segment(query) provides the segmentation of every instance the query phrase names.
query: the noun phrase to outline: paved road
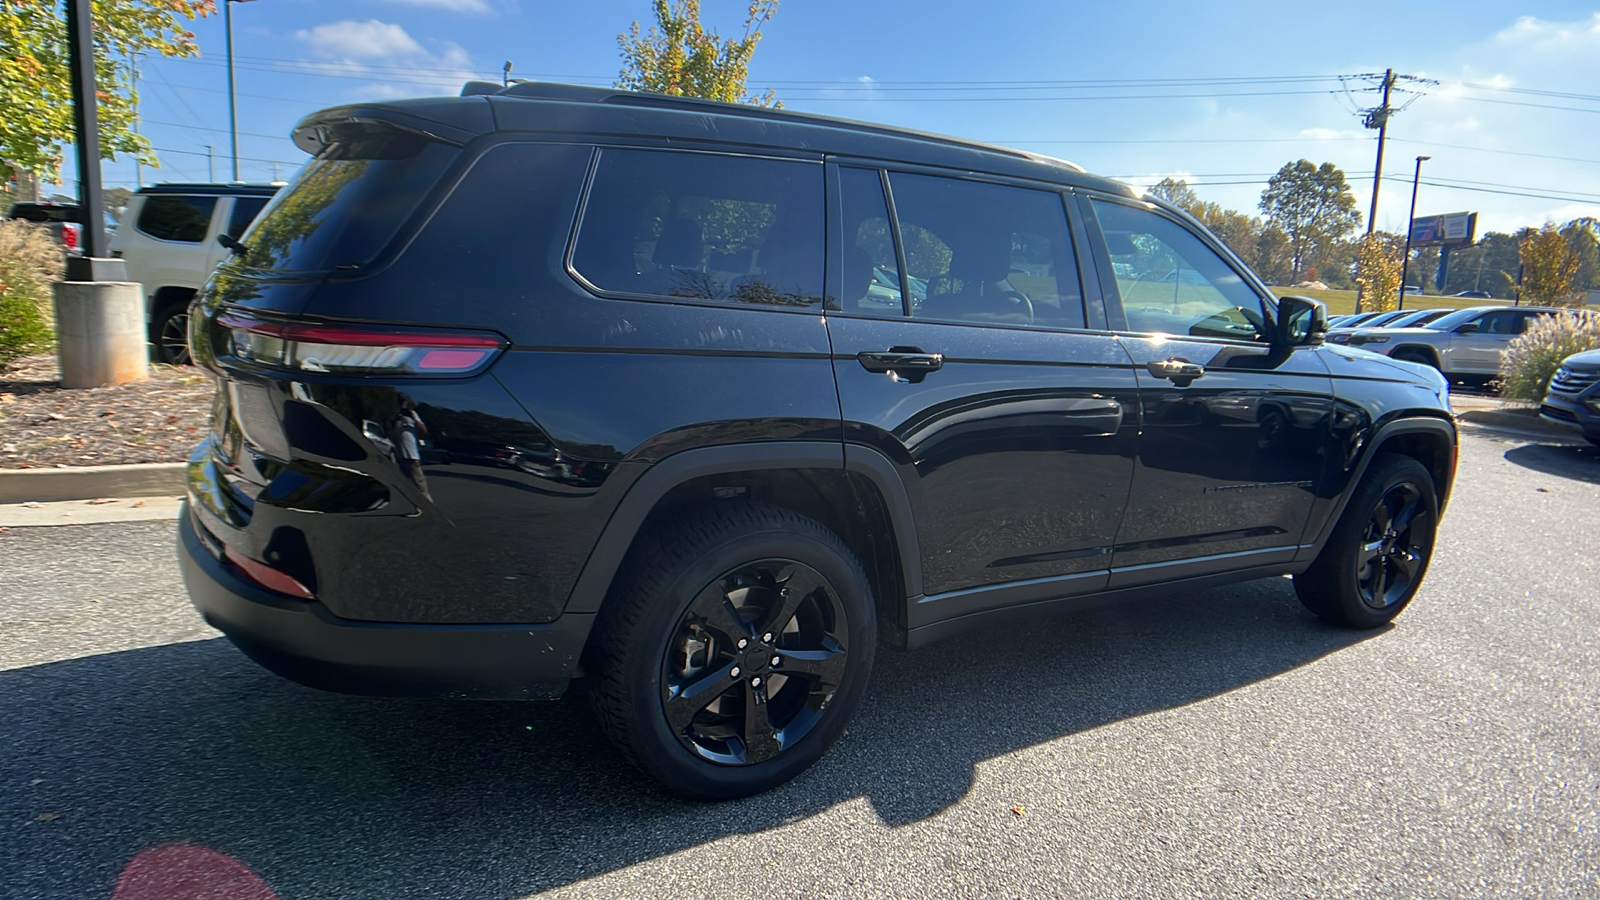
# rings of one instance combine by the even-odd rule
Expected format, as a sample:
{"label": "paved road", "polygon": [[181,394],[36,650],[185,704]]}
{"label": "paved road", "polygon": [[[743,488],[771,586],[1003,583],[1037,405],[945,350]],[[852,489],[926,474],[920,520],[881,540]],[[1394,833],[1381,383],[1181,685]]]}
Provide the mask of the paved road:
{"label": "paved road", "polygon": [[1476,434],[1463,441],[1461,482],[1427,586],[1395,628],[1361,635],[1323,627],[1301,610],[1283,579],[970,635],[914,654],[885,654],[857,722],[826,760],[795,783],[753,800],[717,805],[678,804],[646,788],[609,752],[576,703],[525,705],[370,700],[316,693],[255,668],[189,611],[171,561],[173,529],[162,523],[15,529],[0,535],[0,898],[109,898],[123,868],[143,848],[178,843],[214,848],[250,866],[282,899],[341,898],[592,896],[775,898],[828,895],[929,897],[1184,896],[1593,897],[1600,893],[1600,525],[1600,457],[1593,450],[1525,445]]}

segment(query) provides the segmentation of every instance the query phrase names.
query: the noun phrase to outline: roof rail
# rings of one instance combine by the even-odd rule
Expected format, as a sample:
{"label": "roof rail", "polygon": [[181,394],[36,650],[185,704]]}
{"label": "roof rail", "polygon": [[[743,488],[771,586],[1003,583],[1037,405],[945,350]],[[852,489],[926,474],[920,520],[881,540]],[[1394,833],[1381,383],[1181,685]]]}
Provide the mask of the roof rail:
{"label": "roof rail", "polygon": [[[573,102],[601,103],[666,109],[693,110],[746,118],[806,123],[896,137],[904,137],[964,148],[979,149],[1037,162],[1062,165],[1080,173],[1086,171],[1076,164],[1058,158],[977,141],[903,128],[790,110],[698,98],[549,82],[528,81],[491,91],[500,96]],[[470,82],[463,89],[464,97],[471,88],[476,95],[478,85],[492,85],[486,82]]]}

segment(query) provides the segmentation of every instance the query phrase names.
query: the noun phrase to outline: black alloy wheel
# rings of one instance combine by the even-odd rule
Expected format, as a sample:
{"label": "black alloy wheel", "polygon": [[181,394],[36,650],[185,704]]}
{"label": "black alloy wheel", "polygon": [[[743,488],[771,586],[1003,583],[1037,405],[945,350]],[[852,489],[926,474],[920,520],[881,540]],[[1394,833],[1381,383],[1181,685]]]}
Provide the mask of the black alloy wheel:
{"label": "black alloy wheel", "polygon": [[748,765],[765,762],[792,748],[816,726],[844,678],[851,643],[847,620],[836,592],[814,568],[793,560],[765,559],[731,570],[701,591],[685,612],[662,662],[662,707],[672,732],[685,747],[706,760],[725,765]]}
{"label": "black alloy wheel", "polygon": [[839,736],[863,696],[876,648],[876,618],[871,586],[859,562],[838,536],[819,523],[785,508],[749,503],[732,503],[667,517],[632,549],[599,615],[585,653],[586,690],[600,726],[627,760],[669,792],[691,799],[714,800],[747,796],[779,786],[807,769]]}
{"label": "black alloy wheel", "polygon": [[1430,471],[1414,458],[1385,453],[1374,460],[1358,485],[1318,557],[1306,571],[1293,578],[1298,597],[1309,610],[1331,623],[1357,628],[1374,628],[1391,621],[1412,600],[1420,586],[1431,558],[1439,516],[1436,488]]}
{"label": "black alloy wheel", "polygon": [[1356,576],[1363,601],[1374,610],[1384,610],[1410,596],[1427,552],[1425,543],[1431,541],[1432,533],[1421,489],[1416,484],[1400,483],[1389,489],[1372,510],[1361,546]]}

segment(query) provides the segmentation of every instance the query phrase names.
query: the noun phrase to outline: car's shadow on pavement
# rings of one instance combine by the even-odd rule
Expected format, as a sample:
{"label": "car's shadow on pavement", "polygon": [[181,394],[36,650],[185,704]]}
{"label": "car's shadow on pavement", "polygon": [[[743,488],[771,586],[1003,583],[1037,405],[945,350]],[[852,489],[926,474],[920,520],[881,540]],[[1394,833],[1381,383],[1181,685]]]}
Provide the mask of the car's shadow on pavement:
{"label": "car's shadow on pavement", "polygon": [[370,700],[307,690],[265,673],[221,639],[97,656],[0,672],[0,896],[106,898],[128,860],[145,848],[178,842],[215,848],[254,868],[282,898],[509,897],[553,888],[734,834],[763,831],[862,797],[889,826],[914,822],[942,811],[969,792],[977,763],[1119,720],[1200,701],[1302,666],[1371,635],[1324,627],[1300,608],[1286,579],[1270,579],[1191,595],[983,630],[913,653],[881,652],[867,700],[845,737],[822,762],[790,785],[745,801],[706,805],[669,800],[641,781],[609,750],[575,697],[552,705]]}
{"label": "car's shadow on pavement", "polygon": [[1592,484],[1600,484],[1600,448],[1589,446],[1564,446],[1541,444],[1524,444],[1509,450],[1503,455],[1506,460],[1520,466],[1546,474],[1581,481]]}

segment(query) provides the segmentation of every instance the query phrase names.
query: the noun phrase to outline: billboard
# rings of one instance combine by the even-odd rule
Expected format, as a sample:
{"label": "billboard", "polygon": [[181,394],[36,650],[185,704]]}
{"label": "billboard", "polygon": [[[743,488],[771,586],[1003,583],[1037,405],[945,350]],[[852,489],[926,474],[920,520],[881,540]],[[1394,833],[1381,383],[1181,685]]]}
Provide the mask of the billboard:
{"label": "billboard", "polygon": [[1475,237],[1477,213],[1462,212],[1414,218],[1410,222],[1410,240],[1413,247],[1424,246],[1453,246],[1473,243]]}

